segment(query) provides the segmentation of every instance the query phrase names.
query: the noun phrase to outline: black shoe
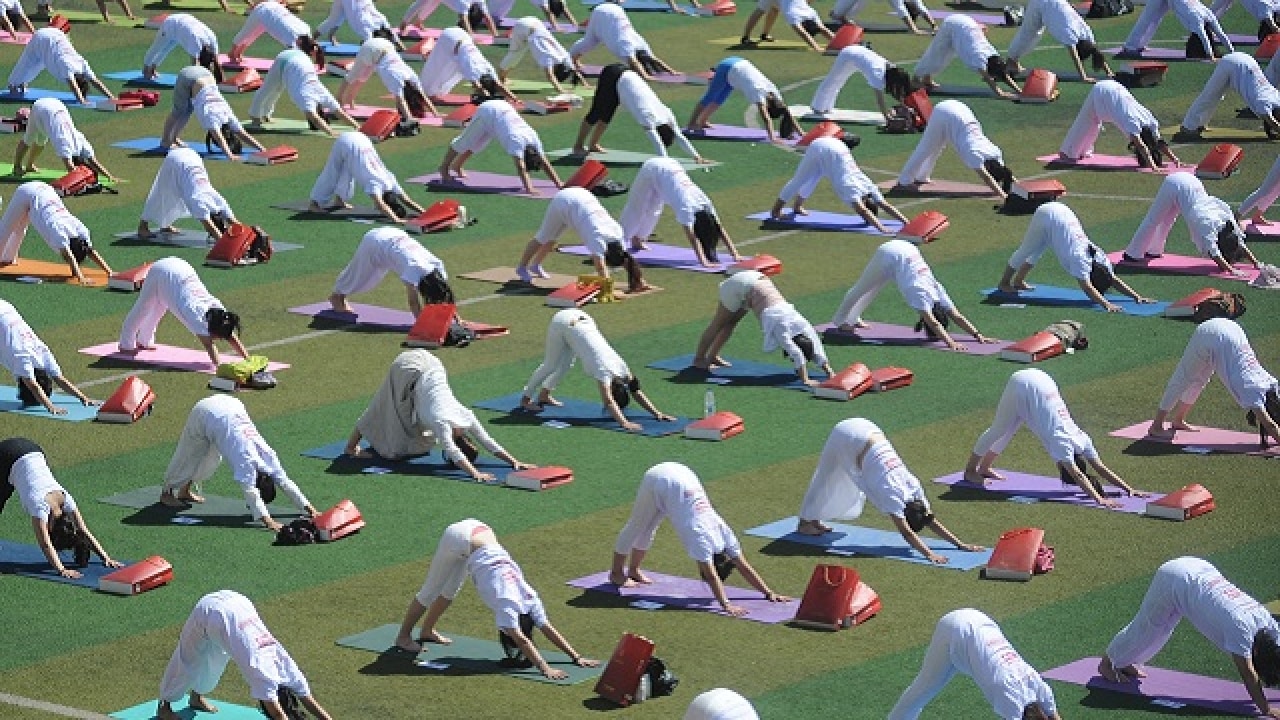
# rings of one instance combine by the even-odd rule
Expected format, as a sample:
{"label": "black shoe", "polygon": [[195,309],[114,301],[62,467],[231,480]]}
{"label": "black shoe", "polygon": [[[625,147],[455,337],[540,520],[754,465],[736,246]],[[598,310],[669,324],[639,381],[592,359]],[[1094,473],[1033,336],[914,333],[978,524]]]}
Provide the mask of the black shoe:
{"label": "black shoe", "polygon": [[762,34],[759,39],[759,42],[774,42],[775,38],[769,34]]}
{"label": "black shoe", "polygon": [[1148,260],[1157,259],[1163,257],[1163,253],[1145,253],[1145,258]]}
{"label": "black shoe", "polygon": [[752,41],[749,37],[745,37],[740,38],[739,47],[754,47],[758,44],[756,41]]}
{"label": "black shoe", "polygon": [[1201,139],[1204,129],[1203,127],[1192,130],[1184,127],[1180,127],[1174,135],[1174,140],[1179,142],[1186,141],[1197,140]]}
{"label": "black shoe", "polygon": [[1135,258],[1131,256],[1126,253],[1122,253],[1122,262],[1129,263],[1140,263],[1144,261],[1141,259]]}
{"label": "black shoe", "polygon": [[1133,50],[1126,48],[1121,48],[1121,50],[1117,53],[1115,57],[1121,59],[1140,59],[1142,56],[1142,50]]}

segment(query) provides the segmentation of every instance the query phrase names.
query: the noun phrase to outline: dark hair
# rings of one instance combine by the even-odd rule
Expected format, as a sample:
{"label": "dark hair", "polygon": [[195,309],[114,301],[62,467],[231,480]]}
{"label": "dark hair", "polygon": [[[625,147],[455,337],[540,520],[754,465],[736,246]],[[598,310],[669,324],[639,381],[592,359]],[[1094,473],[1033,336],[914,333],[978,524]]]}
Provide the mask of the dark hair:
{"label": "dark hair", "polygon": [[1022,715],[1022,720],[1050,720],[1047,714],[1038,702],[1033,702],[1024,707]]}
{"label": "dark hair", "polygon": [[861,144],[861,137],[855,133],[849,132],[844,132],[840,137],[840,139],[850,151],[856,148]]}
{"label": "dark hair", "polygon": [[610,393],[620,411],[624,409],[629,405],[632,394],[640,390],[640,384],[637,378],[631,377],[625,378],[614,378],[610,384]]}
{"label": "dark hair", "polygon": [[87,538],[82,535],[72,513],[64,512],[54,519],[49,528],[49,540],[56,551],[73,550],[74,565],[81,568],[88,564],[92,552],[92,548]]}
{"label": "dark hair", "polygon": [[676,136],[675,130],[670,123],[665,123],[660,125],[656,126],[655,130],[659,136],[661,141],[665,147],[670,148],[674,143]]}
{"label": "dark hair", "polygon": [[484,73],[476,82],[482,93],[489,99],[502,97],[502,93],[497,80],[491,73]]}
{"label": "dark hair", "polygon": [[[950,321],[950,315],[941,303],[935,303],[932,307],[929,312],[943,329],[948,328]],[[924,331],[929,339],[934,340],[940,339],[936,332],[930,326],[926,324],[923,319],[918,320],[914,328],[916,332]]]}
{"label": "dark hair", "polygon": [[794,344],[799,348],[806,362],[813,362],[815,357],[816,351],[812,340],[808,335],[802,334],[795,334],[791,339]]}
{"label": "dark hair", "polygon": [[[1073,463],[1086,480],[1100,496],[1104,495],[1102,483],[1097,479],[1091,476],[1088,471],[1089,469],[1086,459],[1082,454],[1077,453],[1073,455]],[[1075,485],[1077,484],[1068,474],[1065,468],[1059,465],[1060,480],[1065,485]]]}
{"label": "dark hair", "polygon": [[485,10],[482,2],[475,2],[468,7],[466,14],[467,19],[473,30],[477,26],[485,21]]}
{"label": "dark hair", "polygon": [[770,93],[765,97],[766,113],[771,119],[776,120],[782,118],[786,108],[776,94]]}
{"label": "dark hair", "polygon": [[718,244],[722,233],[720,224],[714,213],[708,208],[702,208],[695,213],[693,227],[693,232],[708,261],[714,262],[718,256],[717,251]]}
{"label": "dark hair", "polygon": [[1262,684],[1267,687],[1280,687],[1280,644],[1274,634],[1268,630],[1264,629],[1255,634],[1251,654],[1251,658],[1254,668]]}
{"label": "dark hair", "polygon": [[1002,190],[1006,193],[1010,192],[1014,177],[1012,171],[1000,161],[993,158],[984,161],[983,167],[1001,186]]}
{"label": "dark hair", "polygon": [[1103,255],[1102,251],[1095,245],[1091,243],[1086,251],[1091,262],[1089,281],[1099,294],[1105,294],[1112,286],[1114,282],[1114,276],[1112,270],[1106,262],[1099,259],[1099,255]]}
{"label": "dark hair", "polygon": [[197,59],[197,64],[205,68],[211,72],[218,83],[222,83],[225,79],[222,67],[218,61],[217,54],[212,47],[208,45],[202,46]]}
{"label": "dark hair", "polygon": [[564,62],[557,62],[551,69],[553,76],[558,82],[564,82],[573,77],[575,84],[577,84],[577,78],[573,68],[570,63]]}
{"label": "dark hair", "polygon": [[417,287],[420,295],[425,303],[429,305],[442,304],[455,304],[455,297],[454,292],[441,271],[437,268],[420,278]]}
{"label": "dark hair", "polygon": [[400,217],[408,214],[408,208],[403,202],[400,193],[394,190],[390,190],[383,193],[381,198],[391,211]]}
{"label": "dark hair", "polygon": [[878,217],[882,207],[881,203],[877,201],[875,196],[869,193],[862,197],[861,202],[869,214]]}
{"label": "dark hair", "polygon": [[1216,245],[1223,259],[1229,263],[1239,262],[1246,257],[1244,243],[1234,222],[1227,221],[1217,233]]}
{"label": "dark hair", "polygon": [[908,525],[913,531],[918,533],[928,526],[932,524],[935,516],[930,512],[924,501],[916,499],[906,503],[904,507],[904,517]]}
{"label": "dark hair", "polygon": [[220,235],[225,234],[228,228],[228,219],[224,213],[220,211],[211,213],[210,217],[210,221],[218,231]]}
{"label": "dark hair", "polygon": [[892,97],[901,102],[909,94],[913,91],[912,83],[910,74],[902,69],[891,65],[886,69],[885,78],[885,91]]}
{"label": "dark hair", "polygon": [[[280,686],[277,691],[277,701],[287,720],[309,720],[310,716],[304,709],[298,696],[288,687]],[[264,701],[259,701],[260,711],[265,715],[269,715]]]}
{"label": "dark hair", "polygon": [[611,242],[606,245],[606,251],[604,257],[607,267],[623,267],[627,275],[629,291],[634,292],[638,291],[644,286],[643,274],[638,263],[630,253],[626,250],[621,242]]}
{"label": "dark hair", "polygon": [[822,24],[811,17],[809,18],[805,18],[801,23],[803,28],[808,34],[813,35],[821,33]]}
{"label": "dark hair", "polygon": [[717,552],[713,554],[712,561],[714,570],[718,578],[723,582],[730,576],[736,566],[736,562],[732,559],[724,552]]}
{"label": "dark hair", "polygon": [[1103,70],[1106,66],[1106,58],[1094,43],[1086,39],[1081,39],[1075,46],[1076,52],[1081,59],[1090,59],[1092,67],[1095,71]]}
{"label": "dark hair", "polygon": [[89,73],[76,73],[72,76],[72,80],[82,94],[87,95],[91,92],[90,77]]}
{"label": "dark hair", "polygon": [[[42,389],[47,396],[51,396],[53,389],[53,383],[51,378],[45,370],[41,368],[35,368],[33,374],[32,380]],[[35,395],[30,389],[26,383],[19,381],[18,386],[18,395],[23,407],[37,406],[41,404]]]}
{"label": "dark hair", "polygon": [[228,339],[241,330],[241,321],[239,315],[219,307],[213,307],[208,310],[205,317],[210,335],[215,338]]}
{"label": "dark hair", "polygon": [[525,147],[522,156],[526,170],[530,172],[536,172],[543,169],[543,162],[542,153],[536,145],[530,144]]}
{"label": "dark hair", "polygon": [[[1147,149],[1151,156],[1151,160],[1155,168],[1159,168],[1163,164],[1164,156],[1168,149],[1168,145],[1160,137],[1156,128],[1152,127],[1142,127],[1138,134],[1138,142]],[[1133,148],[1141,163],[1141,156],[1135,144]]]}
{"label": "dark hair", "polygon": [[425,116],[428,108],[426,96],[420,86],[415,81],[405,81],[403,89],[403,94],[406,106],[414,117],[420,117]]}
{"label": "dark hair", "polygon": [[255,479],[255,485],[264,504],[269,504],[275,500],[277,494],[277,490],[274,478],[270,475],[263,471],[259,470]]}
{"label": "dark hair", "polygon": [[394,45],[397,44],[397,38],[391,29],[387,25],[382,25],[371,32],[371,37],[380,38],[389,41]]}
{"label": "dark hair", "polygon": [[92,248],[92,244],[87,238],[80,236],[74,236],[69,241],[69,251],[78,263],[83,263],[88,256],[89,252]]}
{"label": "dark hair", "polygon": [[565,15],[565,5],[563,0],[548,0],[548,9],[553,17],[560,17]]}
{"label": "dark hair", "polygon": [[[518,644],[508,636],[509,635],[500,628],[498,634],[504,658],[498,662],[502,667],[515,668],[528,668],[533,666],[532,661],[524,655]],[[528,613],[521,613],[518,618],[518,626],[521,632],[529,642],[533,644],[533,632],[535,625],[532,615]]]}
{"label": "dark hair", "polygon": [[648,74],[660,74],[665,70],[658,63],[649,51],[643,49],[636,51],[636,61]]}
{"label": "dark hair", "polygon": [[[228,123],[223,124],[219,129],[231,154],[238,155],[243,151],[243,145],[241,139],[235,131],[232,123]],[[205,143],[210,154],[222,151],[221,146],[214,142],[214,135],[212,130],[206,133]]]}

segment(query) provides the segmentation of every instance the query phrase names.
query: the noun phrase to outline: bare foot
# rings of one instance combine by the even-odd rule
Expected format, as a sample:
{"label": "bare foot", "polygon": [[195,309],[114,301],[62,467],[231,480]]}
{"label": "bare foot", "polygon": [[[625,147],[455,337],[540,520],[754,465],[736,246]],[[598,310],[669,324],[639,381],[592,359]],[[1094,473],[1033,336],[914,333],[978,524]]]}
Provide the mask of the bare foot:
{"label": "bare foot", "polygon": [[645,584],[650,584],[653,582],[651,578],[646,575],[641,571],[637,569],[633,569],[628,574],[629,579],[636,583]]}
{"label": "bare foot", "polygon": [[984,485],[989,481],[1004,481],[1006,478],[996,470],[988,468],[971,471],[966,470],[963,476],[964,481],[971,484]]}
{"label": "bare foot", "polygon": [[548,394],[541,396],[538,401],[539,405],[558,407],[564,404]]}
{"label": "bare foot", "polygon": [[799,534],[811,536],[819,536],[831,532],[832,528],[816,520],[807,520],[801,519],[798,524],[796,532]]}
{"label": "bare foot", "polygon": [[1194,432],[1199,430],[1199,428],[1188,424],[1184,421],[1176,421],[1170,423],[1170,429],[1176,431],[1185,431]]}
{"label": "bare foot", "polygon": [[1153,439],[1167,441],[1172,441],[1176,434],[1176,430],[1172,427],[1166,429],[1162,426],[1157,426],[1153,424],[1147,431],[1147,436]]}
{"label": "bare foot", "polygon": [[636,586],[638,584],[625,575],[611,572],[609,576],[609,582],[621,588],[632,587]]}
{"label": "bare foot", "polygon": [[800,216],[805,216],[809,214],[809,211],[805,208],[801,206],[797,206],[793,208],[793,214]]}
{"label": "bare foot", "polygon": [[1118,683],[1128,682],[1128,679],[1123,672],[1115,668],[1110,658],[1104,654],[1099,663],[1097,670],[1100,676],[1109,682]]}
{"label": "bare foot", "polygon": [[710,366],[715,367],[731,367],[733,364],[721,356],[717,355],[710,360]]}
{"label": "bare foot", "polygon": [[353,313],[354,311],[347,302],[345,296],[337,294],[333,294],[329,297],[329,301],[333,310],[337,312],[346,313]]}
{"label": "bare foot", "polygon": [[201,712],[212,713],[218,712],[218,708],[210,702],[202,695],[192,692],[189,697],[188,706],[193,709]]}
{"label": "bare foot", "polygon": [[603,153],[607,151],[604,147],[597,143],[590,147],[590,153]]}

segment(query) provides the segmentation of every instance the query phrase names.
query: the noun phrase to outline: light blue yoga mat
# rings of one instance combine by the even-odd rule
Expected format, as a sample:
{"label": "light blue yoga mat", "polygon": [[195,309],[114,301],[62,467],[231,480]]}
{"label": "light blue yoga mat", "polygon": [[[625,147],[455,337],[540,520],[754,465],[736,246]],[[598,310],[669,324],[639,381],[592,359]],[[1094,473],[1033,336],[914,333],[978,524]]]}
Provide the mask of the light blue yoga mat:
{"label": "light blue yoga mat", "polygon": [[73,422],[89,421],[95,419],[98,408],[85,406],[75,397],[58,392],[54,393],[51,398],[55,406],[59,407],[68,411],[63,415],[55,415],[48,412],[41,404],[24,408],[18,398],[18,388],[13,386],[0,386],[0,412],[10,412],[35,417]]}
{"label": "light blue yoga mat", "polygon": [[320,45],[323,49],[326,56],[345,57],[355,57],[358,53],[360,49],[360,45],[347,43],[333,43],[321,42]]}
{"label": "light blue yoga mat", "polygon": [[86,95],[86,105],[80,105],[75,96],[70,90],[53,90],[42,88],[28,87],[22,95],[13,95],[7,91],[0,93],[0,102],[16,103],[29,102],[44,98],[55,98],[63,101],[71,109],[93,109],[94,104],[107,98],[100,95]]}
{"label": "light blue yoga mat", "polygon": [[176,75],[171,73],[159,73],[153,78],[143,78],[142,70],[130,70],[105,73],[101,77],[108,79],[124,82],[125,86],[147,88],[174,88],[176,83]]}
{"label": "light blue yoga mat", "polygon": [[[89,564],[83,568],[72,568],[81,572],[82,576],[77,579],[66,578],[55,572],[37,545],[4,540],[0,540],[0,574],[11,574],[96,589],[100,578],[114,571],[114,569],[106,567],[96,555],[91,558]],[[65,552],[60,554],[66,567],[72,567],[71,552]]]}
{"label": "light blue yoga mat", "polygon": [[[693,354],[687,354],[652,362],[646,366],[650,368],[674,372],[683,377],[694,378],[703,378],[704,383],[734,386],[776,386],[808,391],[808,387],[801,382],[792,367],[735,358],[727,358],[732,365],[728,367],[717,367],[709,372],[692,368]],[[819,371],[810,377],[820,381],[826,379]]]}
{"label": "light blue yoga mat", "polygon": [[[526,418],[529,424],[540,423],[545,424],[549,422],[626,432],[603,408],[600,402],[562,397],[557,397],[562,406],[546,406],[536,414],[520,408],[520,392],[507,395],[474,403],[475,408],[508,413],[511,418]],[[660,421],[641,409],[630,407],[623,411],[626,418],[643,428],[635,434],[653,437],[660,437],[682,432],[691,420],[682,416],[668,422]]]}
{"label": "light blue yoga mat", "polygon": [[[111,145],[114,147],[162,156],[168,152],[162,149],[160,138],[153,136],[115,142]],[[226,160],[226,156],[218,148],[211,152],[204,140],[198,141],[184,141],[187,147],[199,153],[201,157],[207,160]],[[241,151],[241,156],[246,157],[257,151],[252,146],[247,146]]]}
{"label": "light blue yoga mat", "polygon": [[[986,288],[980,292],[992,301],[1004,303],[1024,303],[1030,305],[1088,308],[1105,312],[1101,306],[1096,304],[1079,288],[1062,287],[1047,285],[1037,285],[1034,289],[1015,293],[1006,293],[994,288]],[[1141,317],[1161,316],[1171,303],[1164,301],[1146,304],[1140,304],[1126,296],[1107,293],[1106,298],[1121,308],[1125,314]]]}
{"label": "light blue yoga mat", "polygon": [[788,208],[779,219],[772,219],[768,211],[748,215],[747,219],[760,221],[767,228],[805,229],[825,231],[850,232],[892,237],[901,229],[902,224],[894,219],[887,218],[880,220],[890,232],[886,234],[880,232],[856,214],[848,214],[809,210],[807,215],[796,216]]}
{"label": "light blue yoga mat", "polygon": [[[185,697],[172,704],[172,708],[182,720],[261,720],[265,717],[258,708],[242,706],[209,698],[210,703],[217,707],[219,711],[215,714],[199,713],[187,707],[187,698]],[[154,720],[157,703],[154,699],[129,708],[112,713],[109,717],[119,720]]]}
{"label": "light blue yoga mat", "polygon": [[921,538],[932,551],[947,558],[948,564],[935,565],[907,544],[898,532],[837,523],[827,523],[834,531],[821,536],[812,536],[796,533],[798,518],[793,516],[747,530],[747,535],[802,544],[826,549],[833,554],[873,556],[962,571],[985,567],[992,554],[991,548],[978,552],[967,552],[959,550],[944,541],[922,534]]}
{"label": "light blue yoga mat", "polygon": [[[363,467],[365,473],[374,474],[392,473],[397,474],[426,475],[470,482],[474,482],[470,475],[448,463],[438,452],[409,458],[389,459],[376,456],[369,458],[355,458],[344,455],[346,441],[337,441],[327,445],[303,451],[304,457],[349,463],[354,467]],[[505,478],[513,470],[510,466],[489,456],[481,456],[473,463],[477,469],[495,475],[495,480],[488,484],[501,485]]]}

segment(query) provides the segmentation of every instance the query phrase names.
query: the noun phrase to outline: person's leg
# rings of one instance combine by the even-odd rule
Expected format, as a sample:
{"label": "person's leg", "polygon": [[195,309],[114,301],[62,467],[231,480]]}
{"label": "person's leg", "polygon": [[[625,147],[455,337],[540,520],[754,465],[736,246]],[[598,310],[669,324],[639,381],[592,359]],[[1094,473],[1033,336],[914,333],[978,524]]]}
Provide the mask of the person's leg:
{"label": "person's leg", "polygon": [[1005,448],[1023,422],[1018,410],[1020,385],[1016,377],[1011,377],[1006,386],[999,401],[992,424],[977,440],[972,452],[974,457],[981,458],[976,468],[980,473],[990,469],[993,461]]}
{"label": "person's leg", "polygon": [[654,479],[647,477],[641,483],[629,520],[616,539],[610,575],[610,581],[617,585],[624,586],[652,582],[641,570],[640,566],[655,537],[658,528],[664,516],[658,505]]}
{"label": "person's leg", "polygon": [[1182,122],[1182,129],[1193,131],[1203,127],[1207,127],[1216,109],[1225,97],[1226,91],[1230,86],[1230,80],[1236,58],[1226,58],[1216,64],[1214,71],[1198,95],[1189,108]]}
{"label": "person's leg", "polygon": [[[908,186],[928,182],[938,159],[947,146],[946,131],[940,126],[943,122],[936,111],[919,139],[916,147],[904,165],[896,183],[901,186]],[[933,122],[936,118],[940,122]]]}
{"label": "person's leg", "polygon": [[624,237],[633,250],[645,247],[645,243],[655,229],[663,208],[663,201],[655,180],[654,165],[644,165],[637,174],[628,193],[628,199],[619,218],[619,223],[623,230]]}
{"label": "person's leg", "polygon": [[915,77],[927,83],[935,75],[945,69],[947,65],[954,57],[954,26],[944,22],[917,63],[913,71]]}
{"label": "person's leg", "polygon": [[1145,216],[1128,245],[1123,252],[1125,257],[1141,261],[1148,253],[1158,254],[1162,251],[1169,232],[1179,215],[1179,207],[1177,201],[1178,187],[1176,181],[1170,182],[1177,175],[1169,175],[1163,182]]}
{"label": "person's leg", "polygon": [[803,213],[803,202],[812,195],[823,176],[823,158],[820,153],[811,147],[803,156],[793,176],[784,186],[778,194],[778,204],[774,206],[778,210],[788,202],[793,202],[797,214]]}
{"label": "person's leg", "polygon": [[[712,319],[700,337],[693,362],[694,367],[706,369],[714,363],[720,347],[726,342],[737,322],[734,313],[718,303]],[[713,355],[712,351],[713,347],[717,348]]]}
{"label": "person's leg", "polygon": [[283,68],[278,67],[274,62],[263,78],[262,84],[254,93],[249,112],[250,120],[257,122],[264,122],[273,116],[278,101],[284,90]]}
{"label": "person's leg", "polygon": [[846,293],[832,318],[832,323],[845,329],[861,323],[861,315],[892,278],[892,272],[890,267],[891,259],[882,247],[875,252],[857,281]]}
{"label": "person's leg", "polygon": [[335,197],[339,197],[345,201],[351,197],[354,191],[353,177],[346,170],[347,144],[340,138],[331,148],[330,153],[310,192],[309,199],[312,209],[328,209]]}
{"label": "person's leg", "polygon": [[170,462],[165,472],[160,501],[165,505],[180,506],[188,502],[201,503],[205,499],[196,493],[195,488],[213,475],[222,459],[217,447],[210,439],[206,429],[209,423],[219,422],[198,402],[189,414]]}
{"label": "person's leg", "polygon": [[851,55],[840,53],[828,73],[815,91],[811,104],[813,111],[819,113],[826,113],[835,109],[838,96],[841,90],[855,71],[857,70]]}
{"label": "person's leg", "polygon": [[1044,29],[1042,0],[1030,0],[1025,7],[1022,20],[1006,54],[1009,59],[1015,64],[1028,53],[1035,49],[1043,34]]}
{"label": "person's leg", "polygon": [[1102,126],[1101,119],[1098,115],[1099,93],[1095,87],[1087,96],[1060,147],[1060,154],[1070,160],[1080,160],[1092,154],[1096,140]]}
{"label": "person's leg", "polygon": [[950,650],[952,642],[960,641],[965,628],[963,611],[953,611],[939,620],[924,658],[920,671],[890,712],[888,720],[914,720],[920,716],[924,708],[948,683],[957,671],[950,661]]}
{"label": "person's leg", "polygon": [[1177,600],[1177,595],[1187,583],[1193,572],[1201,567],[1204,561],[1192,558],[1179,558],[1165,563],[1158,569],[1146,594],[1133,620],[1114,637],[1107,647],[1100,670],[1109,665],[1111,679],[1137,671],[1136,666],[1149,661],[1168,641],[1182,616]]}
{"label": "person's leg", "polygon": [[150,283],[144,283],[138,297],[123,323],[118,346],[121,351],[128,352],[155,347],[155,335],[159,322],[167,311],[167,306],[157,286],[160,278]]}
{"label": "person's leg", "polygon": [[24,88],[36,78],[44,67],[39,50],[36,46],[37,41],[33,40],[25,46],[10,73],[8,80],[8,87],[12,89],[19,88]]}
{"label": "person's leg", "polygon": [[1123,44],[1122,52],[1129,53],[1137,53],[1146,48],[1154,35],[1163,17],[1169,10],[1168,0],[1151,0],[1145,4],[1142,12],[1139,16]]}
{"label": "person's leg", "polygon": [[856,454],[864,448],[872,432],[878,431],[872,423],[859,419],[850,419],[839,422],[829,434],[801,505],[797,531],[802,534],[819,535],[832,530],[822,521],[836,517],[851,518],[860,516],[866,497],[855,481]]}
{"label": "person's leg", "polygon": [[1277,157],[1259,188],[1249,195],[1240,206],[1239,217],[1243,219],[1249,218],[1258,219],[1280,198],[1280,157]]}
{"label": "person's leg", "polygon": [[1042,205],[1034,214],[1022,241],[1009,260],[999,288],[1006,291],[1014,291],[1031,289],[1025,282],[1025,278],[1049,246],[1053,220],[1049,211],[1041,212],[1048,206]]}
{"label": "person's leg", "polygon": [[[1186,415],[1194,405],[1214,374],[1213,355],[1221,348],[1215,348],[1214,338],[1208,333],[1199,329],[1193,334],[1180,360],[1167,384],[1158,406],[1157,413],[1148,431],[1150,435],[1157,437],[1172,438],[1178,429],[1192,429],[1185,422]],[[1169,428],[1165,430],[1165,421],[1173,420]]]}
{"label": "person's leg", "polygon": [[[352,295],[371,291],[386,277],[390,268],[382,264],[377,257],[383,252],[376,241],[366,237],[359,244],[351,260],[340,273],[335,282],[331,302],[336,296],[343,299],[342,305],[346,305],[345,299]],[[350,311],[346,306],[343,310]]]}
{"label": "person's leg", "polygon": [[550,396],[573,363],[575,355],[568,341],[568,336],[571,331],[569,324],[575,315],[557,313],[549,324],[544,347],[544,359],[532,375],[522,391],[522,405],[530,409],[536,409],[541,405],[549,404],[556,405],[561,404]]}

